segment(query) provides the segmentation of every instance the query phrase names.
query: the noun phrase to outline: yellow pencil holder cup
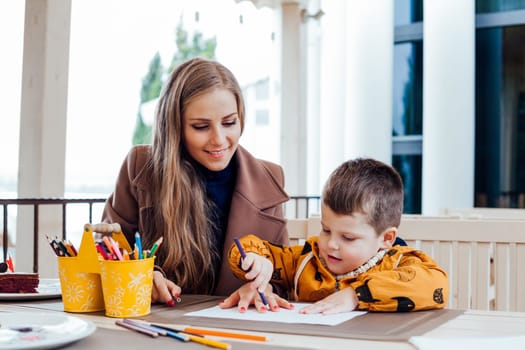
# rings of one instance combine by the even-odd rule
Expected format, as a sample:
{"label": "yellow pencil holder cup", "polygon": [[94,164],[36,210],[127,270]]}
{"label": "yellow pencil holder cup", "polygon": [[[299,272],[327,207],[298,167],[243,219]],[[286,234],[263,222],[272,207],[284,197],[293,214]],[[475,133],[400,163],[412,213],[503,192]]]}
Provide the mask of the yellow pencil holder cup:
{"label": "yellow pencil holder cup", "polygon": [[[78,255],[73,257],[57,257],[58,261],[58,270],[61,287],[64,311],[78,313],[100,311],[106,308],[103,292],[104,290],[101,275],[101,266],[102,262],[96,250],[93,234],[93,226],[90,224],[85,224]],[[112,232],[112,237],[119,242],[120,246],[130,251],[131,249],[125,238],[124,234],[121,232]],[[152,262],[151,271],[150,275],[152,276],[153,266]],[[150,295],[152,281],[150,284]]]}
{"label": "yellow pencil holder cup", "polygon": [[71,312],[91,312],[105,310],[100,274],[96,273],[84,272],[79,271],[78,264],[78,259],[74,257],[58,257],[58,272],[60,281],[64,311]]}
{"label": "yellow pencil holder cup", "polygon": [[143,316],[150,313],[151,305],[151,296],[153,281],[154,257],[145,259],[139,260],[112,261],[106,260],[100,261],[101,269],[101,277],[106,316],[122,318]]}

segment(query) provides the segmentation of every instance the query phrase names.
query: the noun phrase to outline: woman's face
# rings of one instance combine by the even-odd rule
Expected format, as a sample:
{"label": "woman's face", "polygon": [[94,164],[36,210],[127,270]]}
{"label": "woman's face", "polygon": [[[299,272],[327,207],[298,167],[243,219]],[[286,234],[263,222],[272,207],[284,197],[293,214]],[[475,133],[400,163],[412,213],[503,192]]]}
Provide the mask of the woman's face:
{"label": "woman's face", "polygon": [[187,106],[183,116],[183,134],[185,147],[191,157],[196,161],[209,170],[214,171],[219,171],[225,169],[236,151],[241,133],[241,126],[237,110],[237,105],[235,97],[233,93],[226,89],[218,88],[194,98]]}

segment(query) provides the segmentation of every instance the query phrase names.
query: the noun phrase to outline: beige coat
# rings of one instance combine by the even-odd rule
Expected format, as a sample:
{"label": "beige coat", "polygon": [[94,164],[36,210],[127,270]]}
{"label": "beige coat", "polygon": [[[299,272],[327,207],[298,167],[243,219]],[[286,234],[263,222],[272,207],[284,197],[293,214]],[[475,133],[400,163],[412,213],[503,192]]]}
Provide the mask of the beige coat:
{"label": "beige coat", "polygon": [[[233,276],[228,264],[227,254],[234,237],[253,233],[266,240],[279,244],[288,244],[288,238],[282,204],[290,199],[284,190],[284,175],[281,167],[275,164],[255,158],[240,145],[235,155],[238,164],[237,179],[233,193],[224,245],[221,270],[215,294],[227,296],[241,286],[242,282]],[[141,145],[133,147],[127,156],[120,170],[115,189],[106,202],[103,214],[102,221],[110,223],[118,222],[130,243],[134,244],[134,233],[138,230],[142,233],[152,232],[148,226],[151,222],[148,218],[154,210],[154,204],[151,195],[148,170],[144,167],[150,156],[150,146]]]}

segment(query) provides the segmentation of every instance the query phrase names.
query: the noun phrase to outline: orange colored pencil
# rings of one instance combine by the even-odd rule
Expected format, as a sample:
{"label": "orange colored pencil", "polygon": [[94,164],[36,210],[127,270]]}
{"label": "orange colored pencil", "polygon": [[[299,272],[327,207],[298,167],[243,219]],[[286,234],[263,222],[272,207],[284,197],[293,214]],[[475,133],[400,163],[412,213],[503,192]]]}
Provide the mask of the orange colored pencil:
{"label": "orange colored pencil", "polygon": [[249,340],[259,341],[266,342],[266,336],[262,336],[240,333],[235,333],[205,329],[187,327],[182,330],[185,332],[202,335],[207,335],[211,336],[224,337],[240,339]]}

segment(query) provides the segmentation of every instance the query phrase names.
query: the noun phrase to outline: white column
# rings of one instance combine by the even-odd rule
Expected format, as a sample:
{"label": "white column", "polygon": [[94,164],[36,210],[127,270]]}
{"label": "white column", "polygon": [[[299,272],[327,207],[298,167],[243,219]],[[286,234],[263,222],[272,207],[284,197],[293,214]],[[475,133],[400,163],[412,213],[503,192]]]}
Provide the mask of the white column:
{"label": "white column", "polygon": [[329,175],[345,158],[344,136],[347,92],[346,87],[346,51],[344,47],[345,39],[347,34],[345,30],[347,0],[322,0],[321,7],[325,14],[321,19],[321,30],[323,34],[321,41],[321,65],[320,94],[321,98],[320,107],[320,158],[319,162],[320,166],[319,181],[320,187],[317,192],[321,194],[322,188]]}
{"label": "white column", "polygon": [[389,0],[359,0],[350,2],[347,8],[347,30],[346,47],[347,67],[346,74],[347,88],[346,103],[347,113],[345,133],[345,158],[353,158],[359,156],[372,157],[387,163],[391,163],[392,121],[393,31],[393,2]]}
{"label": "white column", "polygon": [[306,156],[305,147],[307,140],[307,130],[305,101],[306,91],[306,55],[301,17],[301,7],[299,3],[282,3],[282,41],[281,96],[282,107],[281,112],[281,162],[286,175],[286,190],[291,195],[300,195],[306,193]]}
{"label": "white column", "polygon": [[[321,68],[321,37],[322,35],[320,22],[323,16],[320,11],[320,0],[310,0],[307,12],[304,12],[303,23],[306,35],[306,73],[307,83],[306,100],[307,140],[304,151],[307,155],[306,190],[303,194],[310,195],[314,195],[319,194],[320,182],[319,184],[320,164],[320,126],[322,123],[320,109],[321,94],[320,83],[321,78],[320,74]],[[315,15],[321,15],[321,17],[316,18]]]}
{"label": "white column", "polygon": [[325,182],[326,178],[331,171],[343,161],[357,157],[372,157],[391,164],[392,122],[392,80],[393,58],[393,2],[389,0],[371,0],[335,1],[322,1],[322,9],[327,14],[323,18],[323,44],[321,120],[321,185]]}
{"label": "white column", "polygon": [[474,183],[475,79],[475,0],[446,0],[434,1],[424,1],[423,110],[422,214],[438,214],[440,209],[450,207],[455,208],[472,207],[474,199]]}
{"label": "white column", "polygon": [[[23,64],[20,134],[18,187],[18,198],[38,197],[62,197],[64,193],[66,127],[70,22],[71,0],[26,0]],[[40,207],[39,270],[42,276],[56,273],[56,260],[43,234],[61,235],[60,227],[55,224],[62,221],[60,208],[50,208]],[[33,239],[32,210],[24,210],[30,208],[20,208],[17,223],[17,269],[21,271],[33,271],[32,253],[33,249]]]}

